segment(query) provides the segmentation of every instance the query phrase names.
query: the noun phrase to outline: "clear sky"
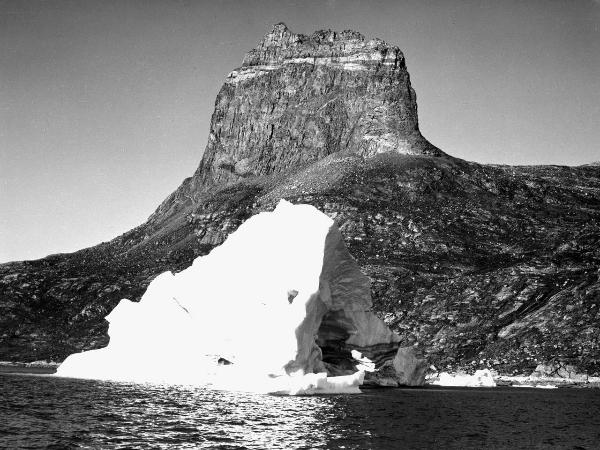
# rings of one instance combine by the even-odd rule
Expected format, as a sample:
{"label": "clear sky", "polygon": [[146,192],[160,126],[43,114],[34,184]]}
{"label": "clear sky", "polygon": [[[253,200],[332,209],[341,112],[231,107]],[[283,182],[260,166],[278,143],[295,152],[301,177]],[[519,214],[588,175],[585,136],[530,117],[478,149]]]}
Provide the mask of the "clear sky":
{"label": "clear sky", "polygon": [[51,253],[72,251],[106,241],[145,221],[159,203],[196,169],[205,146],[215,97],[227,72],[240,65],[245,52],[256,45],[275,22],[284,21],[294,32],[309,33],[317,29],[353,29],[401,47],[418,97],[420,129],[430,141],[452,155],[473,161],[512,164],[582,164],[600,159],[600,0],[380,1],[290,1],[48,0],[0,1],[0,262],[43,257]]}

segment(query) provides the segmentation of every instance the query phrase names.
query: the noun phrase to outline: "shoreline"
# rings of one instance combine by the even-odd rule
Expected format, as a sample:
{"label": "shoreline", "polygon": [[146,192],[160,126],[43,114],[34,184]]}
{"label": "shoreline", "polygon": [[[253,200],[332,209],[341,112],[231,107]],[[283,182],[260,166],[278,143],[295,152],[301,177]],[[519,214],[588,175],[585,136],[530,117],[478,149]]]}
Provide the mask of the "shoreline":
{"label": "shoreline", "polygon": [[587,377],[573,378],[551,377],[517,376],[508,376],[500,375],[494,378],[497,387],[512,387],[523,388],[527,387],[538,388],[600,388],[600,377]]}
{"label": "shoreline", "polygon": [[[493,379],[497,387],[532,388],[550,389],[555,388],[600,388],[600,377],[595,377],[579,376],[575,378],[547,377],[529,376],[523,375],[519,376],[499,375],[495,375]],[[0,374],[55,374],[60,363],[39,361],[27,363],[17,362],[0,361]],[[435,383],[437,376],[430,376],[422,386],[414,386],[417,388],[426,388],[431,387],[438,388],[461,387],[470,387],[468,386],[446,386]],[[362,389],[381,389],[381,386],[361,386]],[[400,386],[400,388],[411,388],[406,386]],[[460,374],[450,374],[455,376]]]}
{"label": "shoreline", "polygon": [[0,361],[0,374],[4,373],[29,374],[55,374],[60,363],[40,361],[27,363],[17,362]]}
{"label": "shoreline", "polygon": [[444,387],[475,387],[473,388],[490,387],[539,388],[543,389],[566,388],[600,388],[600,377],[595,377],[584,374],[573,373],[573,376],[562,377],[557,375],[552,376],[539,374],[523,375],[501,375],[487,369],[485,370],[477,370],[473,376],[463,372],[430,374],[426,378],[425,385]]}

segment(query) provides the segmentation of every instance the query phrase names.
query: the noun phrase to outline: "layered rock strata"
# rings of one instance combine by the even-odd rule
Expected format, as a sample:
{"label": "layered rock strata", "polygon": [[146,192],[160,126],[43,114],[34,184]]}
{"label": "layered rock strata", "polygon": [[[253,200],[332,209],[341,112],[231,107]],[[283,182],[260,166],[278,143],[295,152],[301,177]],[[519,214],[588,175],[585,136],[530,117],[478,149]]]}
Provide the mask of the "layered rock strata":
{"label": "layered rock strata", "polygon": [[278,24],[244,58],[242,66],[229,74],[217,96],[207,145],[201,162],[194,176],[186,181],[157,211],[157,217],[176,209],[181,200],[198,198],[199,194],[214,184],[236,181],[244,178],[284,172],[300,165],[314,162],[333,153],[348,153],[366,157],[390,151],[406,154],[444,155],[442,151],[430,143],[421,135],[418,125],[416,94],[411,85],[403,53],[398,48],[378,39],[367,40],[362,34],[352,31],[319,31],[307,36],[293,33],[283,24]]}

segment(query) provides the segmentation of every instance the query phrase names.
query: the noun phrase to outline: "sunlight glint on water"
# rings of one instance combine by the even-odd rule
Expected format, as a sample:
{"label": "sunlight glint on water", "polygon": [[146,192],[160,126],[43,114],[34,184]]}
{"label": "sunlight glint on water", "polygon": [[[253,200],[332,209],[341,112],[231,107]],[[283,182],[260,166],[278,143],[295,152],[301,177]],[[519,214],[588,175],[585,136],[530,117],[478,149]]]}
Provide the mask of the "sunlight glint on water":
{"label": "sunlight glint on water", "polygon": [[0,374],[0,448],[70,448],[195,448],[302,449],[323,448],[342,449],[443,448],[597,448],[600,441],[600,391],[593,389],[563,389],[549,390],[494,388],[463,389],[455,388],[368,390],[362,395],[348,396],[283,397],[176,386],[106,382],[48,377]]}

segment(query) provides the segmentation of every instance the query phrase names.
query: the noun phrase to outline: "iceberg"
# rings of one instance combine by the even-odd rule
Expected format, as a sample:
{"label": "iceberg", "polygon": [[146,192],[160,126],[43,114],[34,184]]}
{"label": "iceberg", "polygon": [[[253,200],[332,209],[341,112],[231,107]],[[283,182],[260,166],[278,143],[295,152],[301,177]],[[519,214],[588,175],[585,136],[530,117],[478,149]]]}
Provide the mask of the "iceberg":
{"label": "iceberg", "polygon": [[431,384],[435,385],[451,387],[496,387],[496,383],[494,379],[491,371],[487,369],[477,370],[473,375],[463,374],[450,374],[446,372],[442,372],[437,380],[431,382]]}
{"label": "iceberg", "polygon": [[108,316],[110,341],[107,347],[70,355],[57,370],[57,376],[123,381],[205,385],[218,389],[239,390],[283,394],[360,393],[359,387],[370,375],[376,384],[378,369],[396,370],[396,384],[423,385],[425,370],[424,362],[400,347],[400,339],[371,310],[370,283],[346,248],[339,230],[333,220],[310,205],[297,205],[281,200],[274,211],[260,213],[247,220],[218,247],[205,256],[197,258],[190,267],[178,273],[165,272],[154,279],[138,304],[123,298]]}

